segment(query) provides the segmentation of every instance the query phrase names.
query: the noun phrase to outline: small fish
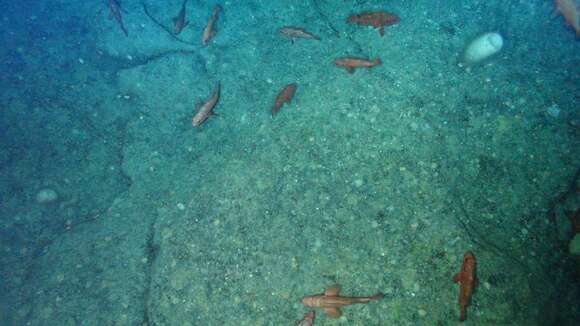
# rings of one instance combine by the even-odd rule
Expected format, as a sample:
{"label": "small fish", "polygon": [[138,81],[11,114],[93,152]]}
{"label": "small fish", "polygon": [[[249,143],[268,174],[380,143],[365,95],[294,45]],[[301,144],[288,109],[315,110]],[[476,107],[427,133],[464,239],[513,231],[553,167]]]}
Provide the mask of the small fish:
{"label": "small fish", "polygon": [[208,22],[205,28],[204,29],[202,36],[202,43],[203,45],[207,45],[210,39],[214,37],[216,33],[215,27],[215,23],[218,17],[218,15],[222,9],[220,5],[215,5],[212,16],[210,17]]}
{"label": "small fish", "polygon": [[272,117],[274,117],[285,103],[290,103],[292,99],[294,96],[297,86],[298,85],[294,83],[286,85],[282,90],[281,90],[277,96],[274,104],[271,109],[272,115]]}
{"label": "small fish", "polygon": [[197,112],[192,119],[192,126],[197,127],[207,120],[211,115],[214,115],[213,110],[217,103],[219,99],[220,95],[220,84],[219,82],[212,94],[206,101],[206,102],[197,106]]}
{"label": "small fish", "polygon": [[110,11],[109,18],[110,19],[115,19],[115,20],[118,24],[125,35],[126,36],[128,36],[128,32],[124,25],[122,17],[122,9],[119,2],[116,0],[109,0],[108,5]]}
{"label": "small fish", "polygon": [[339,67],[346,68],[347,72],[352,74],[356,68],[370,68],[375,66],[381,64],[381,60],[379,59],[369,60],[360,58],[348,57],[342,57],[344,58],[339,58],[334,61],[334,64]]}
{"label": "small fish", "polygon": [[178,14],[172,19],[174,24],[174,31],[175,35],[178,35],[189,23],[186,19],[186,5],[188,1],[189,0],[184,0],[182,4],[182,6]]}
{"label": "small fish", "polygon": [[369,297],[343,297],[339,296],[340,289],[340,285],[333,285],[325,290],[324,294],[309,296],[304,297],[301,301],[303,305],[314,308],[322,308],[325,313],[331,318],[339,318],[341,315],[341,308],[348,305],[357,304],[365,304],[369,302],[381,299],[385,295],[381,292]]}
{"label": "small fish", "polygon": [[315,318],[315,313],[314,311],[310,311],[304,315],[303,319],[297,322],[296,326],[312,326],[314,322]]}
{"label": "small fish", "polygon": [[290,39],[293,44],[295,40],[295,39],[299,38],[308,39],[321,40],[320,37],[306,31],[305,29],[297,27],[287,26],[285,26],[278,29],[278,33],[285,37],[286,37]]}
{"label": "small fish", "polygon": [[564,18],[566,22],[575,32],[577,38],[580,38],[580,8],[578,4],[573,0],[554,0],[555,8],[554,15],[561,14]]}
{"label": "small fish", "polygon": [[469,304],[475,287],[477,286],[478,280],[476,273],[476,262],[474,254],[469,251],[464,254],[463,262],[460,271],[454,276],[453,281],[456,283],[460,283],[459,301],[460,311],[460,316],[459,321],[466,321],[466,308]]}
{"label": "small fish", "polygon": [[384,26],[388,26],[396,24],[400,21],[400,18],[396,15],[386,12],[364,12],[359,14],[355,14],[348,17],[347,22],[351,24],[356,24],[366,26],[373,26],[376,30],[378,27],[380,36],[384,36]]}

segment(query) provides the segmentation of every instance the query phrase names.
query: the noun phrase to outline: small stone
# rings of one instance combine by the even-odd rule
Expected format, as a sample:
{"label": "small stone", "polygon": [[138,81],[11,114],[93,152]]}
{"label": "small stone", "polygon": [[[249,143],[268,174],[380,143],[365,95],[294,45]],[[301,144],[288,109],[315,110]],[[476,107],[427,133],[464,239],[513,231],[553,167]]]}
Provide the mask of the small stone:
{"label": "small stone", "polygon": [[42,204],[46,204],[51,203],[57,201],[59,197],[57,192],[53,189],[49,188],[46,188],[41,190],[37,193],[36,198],[37,203]]}
{"label": "small stone", "polygon": [[425,317],[427,314],[426,310],[422,309],[420,309],[419,308],[418,313],[420,317]]}

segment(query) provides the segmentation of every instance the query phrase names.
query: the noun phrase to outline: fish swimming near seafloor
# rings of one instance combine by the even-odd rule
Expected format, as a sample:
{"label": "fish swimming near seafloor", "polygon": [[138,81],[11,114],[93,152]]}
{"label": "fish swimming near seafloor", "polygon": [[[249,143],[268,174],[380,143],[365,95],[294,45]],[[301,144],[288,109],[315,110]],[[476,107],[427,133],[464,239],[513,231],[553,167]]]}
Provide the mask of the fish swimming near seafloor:
{"label": "fish swimming near seafloor", "polygon": [[363,13],[351,15],[348,17],[347,22],[351,24],[356,24],[366,26],[373,26],[376,30],[378,27],[380,36],[384,36],[384,26],[388,26],[396,24],[400,21],[400,18],[396,15],[386,12],[363,12]]}
{"label": "fish swimming near seafloor", "polygon": [[210,116],[214,114],[213,111],[219,99],[220,95],[220,84],[219,82],[211,96],[207,99],[205,103],[198,105],[197,112],[192,119],[192,126],[197,127],[207,120]]}
{"label": "fish swimming near seafloor", "polygon": [[174,24],[174,34],[177,35],[187,26],[189,22],[187,21],[186,20],[186,5],[188,1],[189,0],[184,0],[182,4],[182,6],[178,14],[172,19]]}
{"label": "fish swimming near seafloor", "polygon": [[463,262],[460,271],[454,276],[453,281],[460,284],[459,300],[460,312],[460,316],[459,321],[466,321],[466,308],[470,303],[471,298],[474,290],[478,282],[478,279],[476,275],[476,262],[474,254],[469,251],[464,254]]}
{"label": "fish swimming near seafloor", "polygon": [[287,26],[285,26],[278,29],[278,33],[285,37],[286,37],[290,39],[293,44],[295,40],[295,39],[299,38],[308,39],[321,40],[320,37],[306,31],[305,29],[297,27]]}
{"label": "fish swimming near seafloor", "polygon": [[118,24],[125,35],[126,36],[128,36],[128,32],[124,25],[122,17],[122,9],[119,2],[116,0],[109,0],[108,5],[110,12],[109,17],[110,19],[114,19]]}
{"label": "fish swimming near seafloor", "polygon": [[206,26],[202,34],[202,43],[203,45],[207,45],[210,39],[214,37],[216,33],[215,27],[215,23],[218,17],[218,15],[222,9],[220,5],[215,5],[214,7],[212,16],[210,17]]}
{"label": "fish swimming near seafloor", "polygon": [[339,58],[334,61],[335,65],[346,69],[348,73],[352,74],[356,68],[371,68],[382,63],[380,59],[369,60],[361,58],[347,57],[342,57],[344,58]]}
{"label": "fish swimming near seafloor", "polygon": [[339,296],[340,289],[340,285],[333,285],[325,290],[324,294],[309,296],[304,297],[301,301],[305,306],[316,308],[322,308],[327,315],[332,318],[338,318],[342,315],[340,308],[354,304],[365,304],[369,302],[381,299],[385,295],[382,293],[378,293],[372,296],[366,297],[345,297]]}
{"label": "fish swimming near seafloor", "polygon": [[282,90],[281,90],[277,96],[275,101],[274,104],[271,109],[272,117],[274,117],[285,103],[290,103],[296,91],[297,86],[298,85],[294,83],[286,85]]}

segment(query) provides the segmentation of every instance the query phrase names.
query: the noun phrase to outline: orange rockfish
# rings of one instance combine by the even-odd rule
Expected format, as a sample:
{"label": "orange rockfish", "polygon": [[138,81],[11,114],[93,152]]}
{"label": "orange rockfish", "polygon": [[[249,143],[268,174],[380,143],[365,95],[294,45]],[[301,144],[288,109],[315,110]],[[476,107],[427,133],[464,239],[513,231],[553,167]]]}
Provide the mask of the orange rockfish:
{"label": "orange rockfish", "polygon": [[466,318],[466,307],[469,305],[471,297],[476,286],[478,282],[476,274],[476,262],[474,254],[469,251],[464,254],[463,262],[460,271],[453,278],[454,283],[460,283],[459,301],[460,311],[460,316],[459,320],[463,322]]}
{"label": "orange rockfish", "polygon": [[371,68],[382,63],[380,59],[369,60],[360,58],[348,57],[342,57],[344,58],[339,58],[334,61],[334,64],[339,67],[346,68],[347,72],[352,74],[356,68]]}
{"label": "orange rockfish", "polygon": [[116,0],[109,0],[108,4],[110,12],[109,17],[111,19],[115,19],[115,20],[118,24],[125,35],[126,36],[128,36],[128,32],[124,25],[122,17],[122,9],[119,2]]}
{"label": "orange rockfish", "polygon": [[211,96],[207,99],[205,103],[198,105],[197,112],[192,119],[192,127],[196,127],[200,125],[207,120],[210,116],[214,114],[213,110],[217,103],[219,99],[220,95],[220,84],[219,82]]}
{"label": "orange rockfish", "polygon": [[396,15],[386,12],[363,12],[363,13],[352,15],[348,17],[347,22],[351,24],[355,24],[367,26],[372,26],[376,29],[379,28],[379,33],[381,37],[384,35],[384,26],[388,26],[396,24],[400,21],[400,18]]}
{"label": "orange rockfish", "polygon": [[289,38],[293,44],[295,40],[297,38],[309,39],[320,40],[320,37],[306,31],[305,29],[297,27],[287,26],[285,26],[278,29],[278,33],[285,37]]}
{"label": "orange rockfish", "polygon": [[327,315],[332,318],[339,318],[341,315],[341,308],[348,305],[357,304],[364,304],[372,301],[381,299],[384,295],[380,292],[370,297],[343,297],[339,296],[340,289],[340,285],[333,285],[325,290],[324,294],[309,296],[304,297],[301,301],[303,305],[314,308],[322,308]]}
{"label": "orange rockfish", "polygon": [[218,17],[219,13],[222,9],[220,5],[215,5],[212,16],[210,17],[208,22],[205,28],[204,29],[202,36],[202,43],[203,45],[207,45],[210,39],[216,34],[215,27],[215,23]]}
{"label": "orange rockfish", "polygon": [[296,325],[297,326],[312,326],[314,322],[315,318],[315,313],[314,311],[310,311],[304,315],[303,319],[299,321]]}
{"label": "orange rockfish", "polygon": [[274,117],[285,103],[290,103],[290,102],[294,96],[297,86],[298,85],[294,83],[286,85],[286,86],[281,90],[277,96],[274,104],[271,109],[272,117]]}
{"label": "orange rockfish", "polygon": [[176,35],[180,33],[188,24],[189,23],[186,19],[186,5],[188,1],[189,0],[184,0],[182,4],[182,6],[178,14],[173,18],[174,28],[174,32]]}

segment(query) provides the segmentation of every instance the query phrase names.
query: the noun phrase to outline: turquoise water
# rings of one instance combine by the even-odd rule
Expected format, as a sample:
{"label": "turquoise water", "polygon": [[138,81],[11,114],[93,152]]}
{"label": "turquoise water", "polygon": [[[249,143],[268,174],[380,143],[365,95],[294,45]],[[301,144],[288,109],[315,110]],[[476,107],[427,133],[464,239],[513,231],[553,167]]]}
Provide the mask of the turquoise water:
{"label": "turquoise water", "polygon": [[[560,15],[552,19],[552,1],[356,1],[225,1],[215,23],[216,33],[206,46],[201,46],[202,34],[216,2],[189,0],[186,7],[187,26],[174,36],[172,21],[183,1],[122,0],[120,12],[128,37],[109,15],[108,1],[60,1],[3,3],[0,24],[0,104],[0,325],[292,325],[311,309],[300,304],[301,297],[320,293],[333,284],[340,284],[344,296],[369,296],[379,292],[386,294],[380,301],[346,307],[340,319],[331,319],[318,309],[314,325],[459,325],[458,285],[451,280],[460,269],[464,252],[474,252],[479,280],[464,325],[573,325],[579,318],[579,259],[568,251],[574,232],[567,216],[580,207],[580,70],[580,43]],[[464,52],[474,39],[486,32],[499,32],[504,46],[494,55],[477,62],[464,62]],[[367,11],[385,11],[400,16],[400,23],[386,27],[382,38],[374,28],[347,24],[348,16]],[[206,101],[219,82],[222,90],[213,116],[196,129],[191,124],[197,103]],[[350,73],[332,63],[339,57],[379,58],[382,64]],[[295,96],[272,118],[271,108],[280,90],[291,82],[297,85]],[[320,38],[288,40],[276,31],[283,26],[300,27]]]}

